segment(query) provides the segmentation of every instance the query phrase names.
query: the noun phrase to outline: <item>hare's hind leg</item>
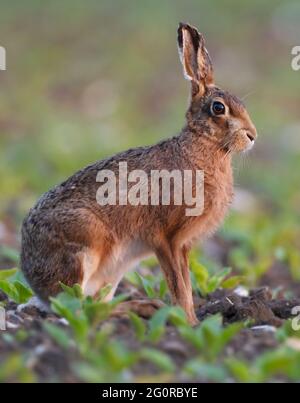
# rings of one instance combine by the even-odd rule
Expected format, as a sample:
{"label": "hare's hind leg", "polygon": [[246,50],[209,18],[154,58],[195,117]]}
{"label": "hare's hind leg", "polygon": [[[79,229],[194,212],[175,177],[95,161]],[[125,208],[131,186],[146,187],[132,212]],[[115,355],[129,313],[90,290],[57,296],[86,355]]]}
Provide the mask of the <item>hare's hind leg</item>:
{"label": "hare's hind leg", "polygon": [[110,238],[110,242],[105,241],[105,236],[102,239],[98,241],[101,246],[96,249],[92,249],[90,248],[85,250],[81,257],[83,270],[83,276],[82,287],[84,295],[96,297],[101,289],[107,285],[111,285],[111,290],[105,298],[105,301],[110,301],[113,297],[117,287],[126,269],[120,261],[121,248],[117,246],[112,237]]}
{"label": "hare's hind leg", "polygon": [[[105,254],[101,254],[100,261],[93,251],[88,251],[83,259],[84,277],[83,286],[84,294],[96,296],[100,289],[110,284],[112,288],[108,295],[103,299],[108,302],[112,299],[120,281],[127,272],[134,268],[139,261],[150,254],[153,254],[149,248],[141,242],[137,241],[122,244],[121,242],[111,243],[104,248]],[[113,316],[126,316],[129,312],[133,312],[144,318],[149,318],[160,308],[166,304],[157,299],[144,299],[130,299],[122,302],[114,309]]]}
{"label": "hare's hind leg", "polygon": [[82,269],[82,274],[83,272],[81,286],[84,296],[95,296],[97,292],[101,286],[95,281],[92,280],[99,267],[99,262],[100,264],[101,258],[100,253],[95,250],[91,248],[86,248],[80,253],[80,257]]}
{"label": "hare's hind leg", "polygon": [[21,257],[21,268],[27,280],[39,298],[43,301],[48,301],[50,296],[54,296],[62,290],[60,283],[71,286],[77,283],[81,284],[82,278],[82,266],[79,256],[82,246],[74,243],[68,243],[59,246],[56,244],[44,243],[37,248],[29,243],[23,241]]}

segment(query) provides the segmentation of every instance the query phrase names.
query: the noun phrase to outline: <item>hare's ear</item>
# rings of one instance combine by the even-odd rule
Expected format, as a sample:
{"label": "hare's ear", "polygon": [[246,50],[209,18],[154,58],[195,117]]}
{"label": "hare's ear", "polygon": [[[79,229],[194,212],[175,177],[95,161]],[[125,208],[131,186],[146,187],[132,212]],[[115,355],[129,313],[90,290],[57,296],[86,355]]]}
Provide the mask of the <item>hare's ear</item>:
{"label": "hare's ear", "polygon": [[198,94],[202,95],[205,93],[206,87],[214,83],[212,62],[206,48],[203,36],[199,33],[197,29],[187,24],[181,23],[180,22],[178,30],[178,45],[180,58],[183,66],[185,77],[192,82],[194,95]]}

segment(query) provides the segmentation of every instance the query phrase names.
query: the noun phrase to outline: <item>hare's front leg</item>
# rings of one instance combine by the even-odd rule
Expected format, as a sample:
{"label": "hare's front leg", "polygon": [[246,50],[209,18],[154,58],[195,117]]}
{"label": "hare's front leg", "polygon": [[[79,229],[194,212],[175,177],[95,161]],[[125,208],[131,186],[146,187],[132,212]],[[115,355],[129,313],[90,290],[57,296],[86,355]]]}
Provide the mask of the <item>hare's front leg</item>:
{"label": "hare's front leg", "polygon": [[167,242],[162,242],[156,250],[156,254],[167,281],[173,304],[181,306],[186,313],[189,322],[193,327],[199,323],[195,313],[192,294],[192,288],[189,275],[187,253],[187,248],[177,248]]}
{"label": "hare's front leg", "polygon": [[189,267],[189,248],[186,246],[181,247],[175,248],[175,253],[176,259],[179,263],[181,268],[182,275],[185,283],[187,294],[189,301],[190,310],[192,315],[193,321],[194,324],[198,324],[199,322],[197,317],[195,313],[194,305],[193,296],[192,284],[191,279]]}

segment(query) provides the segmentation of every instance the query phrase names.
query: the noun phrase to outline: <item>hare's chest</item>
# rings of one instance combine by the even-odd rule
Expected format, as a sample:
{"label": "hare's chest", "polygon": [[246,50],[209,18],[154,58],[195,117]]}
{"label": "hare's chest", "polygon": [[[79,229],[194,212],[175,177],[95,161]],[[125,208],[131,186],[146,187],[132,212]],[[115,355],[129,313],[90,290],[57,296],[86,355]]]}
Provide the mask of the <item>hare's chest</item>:
{"label": "hare's chest", "polygon": [[208,183],[208,189],[205,193],[204,208],[204,213],[209,219],[208,221],[212,222],[216,221],[216,225],[221,224],[232,202],[233,196],[233,185],[232,178],[224,176],[220,181],[219,177],[214,183]]}
{"label": "hare's chest", "polygon": [[221,169],[212,174],[207,176],[205,180],[204,193],[204,208],[203,219],[205,226],[206,231],[210,232],[214,232],[219,226],[223,221],[233,200],[233,180],[231,167],[226,168],[228,169],[222,170]]}
{"label": "hare's chest", "polygon": [[217,175],[206,175],[204,183],[204,209],[201,215],[189,219],[185,226],[184,237],[188,242],[193,242],[211,236],[221,225],[227,213],[233,198],[233,182],[231,170],[224,172],[217,172]]}

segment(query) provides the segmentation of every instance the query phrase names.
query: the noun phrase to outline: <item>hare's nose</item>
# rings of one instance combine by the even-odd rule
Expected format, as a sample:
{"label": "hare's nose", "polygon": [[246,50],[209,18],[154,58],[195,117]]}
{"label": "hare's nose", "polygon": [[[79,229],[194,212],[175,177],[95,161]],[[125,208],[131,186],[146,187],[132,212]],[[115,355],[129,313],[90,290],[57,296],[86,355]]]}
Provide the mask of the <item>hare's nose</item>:
{"label": "hare's nose", "polygon": [[252,125],[246,129],[246,134],[250,141],[253,142],[255,141],[257,137],[257,133],[256,129],[254,125]]}
{"label": "hare's nose", "polygon": [[251,142],[251,143],[255,143],[254,142],[257,138],[257,133],[256,128],[253,124],[249,124],[247,128],[246,129],[246,134],[248,138]]}
{"label": "hare's nose", "polygon": [[250,141],[253,142],[255,141],[256,137],[255,135],[248,131],[246,134]]}

